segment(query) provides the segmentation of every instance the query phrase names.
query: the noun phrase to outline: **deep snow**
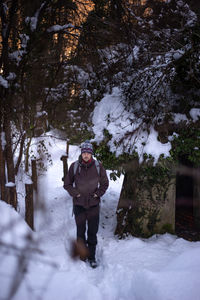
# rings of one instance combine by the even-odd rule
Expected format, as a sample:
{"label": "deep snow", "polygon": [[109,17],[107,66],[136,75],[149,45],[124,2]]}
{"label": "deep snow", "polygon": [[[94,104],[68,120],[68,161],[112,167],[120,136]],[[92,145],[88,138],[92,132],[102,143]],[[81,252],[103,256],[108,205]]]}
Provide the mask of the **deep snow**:
{"label": "deep snow", "polygon": [[[74,219],[72,215],[72,202],[70,197],[63,188],[62,175],[63,169],[60,157],[65,151],[66,143],[48,137],[52,145],[50,149],[52,156],[53,164],[44,175],[40,176],[39,189],[39,196],[37,202],[37,211],[35,215],[35,230],[33,234],[22,219],[24,205],[19,194],[20,204],[20,214],[16,213],[14,209],[2,201],[0,201],[0,288],[0,299],[7,299],[24,300],[31,299],[54,300],[74,300],[78,299],[87,300],[93,299],[100,300],[200,300],[200,242],[190,242],[169,234],[158,235],[148,239],[143,239],[128,237],[124,240],[119,240],[113,234],[116,224],[116,217],[115,213],[123,180],[123,176],[115,182],[110,181],[109,189],[102,199],[100,225],[98,237],[97,258],[100,262],[98,269],[92,269],[82,261],[70,259],[70,241],[76,236]],[[79,148],[75,146],[70,146],[69,164],[79,156]],[[14,278],[18,278],[16,294],[11,298],[11,291],[15,291]],[[25,256],[28,263],[25,268],[23,264],[17,262],[21,255],[22,262]],[[10,247],[6,248],[2,244],[8,243]],[[27,244],[31,248],[27,251],[22,250],[27,248]],[[11,245],[18,247],[20,251],[14,249]],[[28,235],[30,240],[25,239]]]}
{"label": "deep snow", "polygon": [[[154,128],[154,126],[150,126],[147,130],[144,120],[135,115],[133,111],[128,111],[123,103],[124,98],[122,90],[115,86],[110,94],[105,94],[101,101],[97,102],[96,103],[93,113],[92,124],[93,122],[94,141],[99,143],[104,140],[104,130],[107,130],[111,137],[107,144],[111,152],[115,153],[117,157],[124,153],[132,153],[135,151],[138,155],[140,164],[144,159],[143,155],[145,154],[154,158],[154,165],[157,163],[160,156],[169,157],[171,148],[171,142],[177,133],[173,133],[166,143],[161,143],[158,138],[158,133]],[[177,124],[183,122],[187,123],[189,127],[190,122],[196,122],[200,116],[200,108],[192,108],[189,112],[190,118],[189,120],[185,114],[175,113],[171,114],[172,122]]]}

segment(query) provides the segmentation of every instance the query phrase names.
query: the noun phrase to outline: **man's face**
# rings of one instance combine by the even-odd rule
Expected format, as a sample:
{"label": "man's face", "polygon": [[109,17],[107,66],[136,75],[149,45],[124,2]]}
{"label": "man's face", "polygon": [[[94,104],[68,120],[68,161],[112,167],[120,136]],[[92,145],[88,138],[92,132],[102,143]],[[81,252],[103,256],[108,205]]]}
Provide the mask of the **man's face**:
{"label": "man's face", "polygon": [[86,162],[87,162],[91,159],[92,155],[93,154],[85,152],[83,153],[82,154],[82,159]]}

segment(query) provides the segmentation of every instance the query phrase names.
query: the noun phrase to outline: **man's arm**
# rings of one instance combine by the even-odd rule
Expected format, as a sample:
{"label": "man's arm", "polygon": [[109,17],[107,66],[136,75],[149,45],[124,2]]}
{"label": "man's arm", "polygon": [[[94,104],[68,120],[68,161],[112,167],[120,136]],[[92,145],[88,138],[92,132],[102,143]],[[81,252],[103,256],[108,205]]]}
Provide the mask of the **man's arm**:
{"label": "man's arm", "polygon": [[109,182],[106,171],[102,165],[100,165],[100,180],[99,184],[100,183],[99,187],[95,193],[97,197],[99,197],[103,196],[107,189],[109,185]]}
{"label": "man's arm", "polygon": [[73,188],[74,178],[74,163],[72,163],[66,176],[65,175],[64,184],[64,189],[66,189],[70,195],[70,196],[75,197],[80,196],[80,194],[78,190],[74,187]]}

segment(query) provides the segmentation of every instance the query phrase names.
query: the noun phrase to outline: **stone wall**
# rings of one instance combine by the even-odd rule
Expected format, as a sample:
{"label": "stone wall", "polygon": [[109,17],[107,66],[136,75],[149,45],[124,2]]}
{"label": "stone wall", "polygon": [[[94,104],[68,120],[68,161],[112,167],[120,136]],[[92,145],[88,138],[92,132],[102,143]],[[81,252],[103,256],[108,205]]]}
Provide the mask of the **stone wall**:
{"label": "stone wall", "polygon": [[156,233],[162,233],[167,232],[174,233],[175,229],[175,208],[176,186],[175,169],[172,163],[168,160],[163,158],[154,166],[152,161],[145,162],[140,165],[137,160],[124,167],[126,171],[117,211],[117,227],[115,233],[122,237],[128,234],[140,237],[148,237]]}

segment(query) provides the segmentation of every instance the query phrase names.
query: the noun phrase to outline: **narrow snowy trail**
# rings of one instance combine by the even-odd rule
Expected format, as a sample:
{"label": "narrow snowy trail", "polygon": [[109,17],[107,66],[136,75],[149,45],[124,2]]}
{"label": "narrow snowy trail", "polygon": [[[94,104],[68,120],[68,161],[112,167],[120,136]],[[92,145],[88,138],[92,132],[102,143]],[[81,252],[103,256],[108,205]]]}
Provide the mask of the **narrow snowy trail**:
{"label": "narrow snowy trail", "polygon": [[[0,241],[12,242],[21,247],[26,246],[26,250],[24,258],[27,262],[26,271],[18,266],[18,256],[11,252],[1,252],[0,277],[1,283],[0,300],[10,300],[9,294],[15,281],[19,276],[19,271],[21,270],[22,279],[12,300],[25,300],[29,299],[38,300],[134,300],[199,300],[200,290],[200,242],[190,242],[169,234],[161,235],[155,235],[148,239],[135,238],[130,236],[123,240],[119,240],[114,234],[116,223],[116,210],[122,184],[123,178],[115,182],[111,181],[108,190],[102,199],[101,205],[100,224],[98,236],[97,257],[100,262],[99,268],[93,269],[80,260],[73,260],[70,256],[70,248],[71,240],[76,238],[76,231],[74,217],[72,217],[72,199],[63,188],[63,167],[60,158],[65,152],[65,143],[52,138],[46,137],[51,144],[49,150],[52,156],[53,164],[44,175],[39,177],[39,195],[36,203],[38,208],[35,213],[35,232],[31,232],[23,218],[22,210],[20,215],[11,207],[4,202],[0,200],[0,228],[8,228],[1,231]],[[69,164],[78,158],[80,151],[78,147],[70,146]],[[24,237],[26,232],[32,236],[32,242]],[[33,247],[37,250],[27,252],[27,246]],[[14,222],[15,226],[10,231],[9,222]],[[20,201],[24,202],[23,196]],[[20,203],[22,208],[24,204]]]}
{"label": "narrow snowy trail", "polygon": [[[84,300],[96,299],[121,300],[167,300],[171,299],[182,300],[189,300],[194,285],[199,286],[200,282],[199,270],[193,265],[191,266],[191,258],[188,252],[194,251],[194,256],[200,248],[200,243],[191,243],[172,235],[154,236],[149,239],[141,239],[130,237],[124,240],[119,240],[113,235],[116,224],[116,210],[122,184],[123,178],[115,182],[110,181],[109,189],[102,198],[101,206],[100,225],[98,236],[97,258],[100,262],[98,269],[92,269],[82,261],[72,260],[69,254],[71,240],[76,237],[75,223],[72,214],[72,199],[63,188],[63,167],[60,158],[65,151],[65,143],[51,140],[53,165],[49,168],[47,174],[40,178],[40,199],[44,207],[43,213],[36,214],[36,231],[39,238],[39,245],[46,255],[56,264],[56,268],[52,270],[43,264],[32,265],[31,278],[33,278],[42,270],[35,282],[44,281],[43,277],[50,278],[42,300],[55,300],[59,290],[59,300],[75,300],[80,298]],[[75,146],[70,146],[69,159],[69,165],[78,158],[80,149]],[[199,300],[199,292],[197,288],[193,291],[193,300]],[[180,266],[179,257],[181,262],[188,261],[188,267]],[[178,263],[178,268],[174,273],[169,269]],[[186,279],[189,283],[186,288],[183,283]],[[196,264],[200,266],[200,259]],[[193,271],[191,278],[191,267]],[[178,290],[175,285],[179,286]]]}
{"label": "narrow snowy trail", "polygon": [[[58,263],[62,265],[65,259],[68,258],[70,243],[76,236],[76,231],[74,217],[72,214],[72,200],[68,193],[63,188],[63,181],[61,180],[63,175],[63,168],[62,161],[59,159],[64,153],[66,146],[64,142],[58,144],[54,143],[52,155],[53,165],[49,169],[46,176],[40,178],[40,189],[41,191],[39,199],[43,199],[44,208],[43,213],[45,217],[41,218],[40,212],[36,218],[36,230],[41,238],[41,245],[53,255],[54,259],[58,259]],[[122,183],[122,178],[115,182],[111,182],[108,191],[102,198],[101,204],[100,225],[98,236],[99,241],[97,249],[97,255],[99,259],[103,254],[103,245],[109,244],[109,241],[115,239],[114,235],[114,231],[116,224],[116,216],[115,214],[119,197],[119,195]],[[78,147],[70,146],[69,157],[69,165],[78,158],[80,151]],[[56,253],[53,252],[57,249]]]}

